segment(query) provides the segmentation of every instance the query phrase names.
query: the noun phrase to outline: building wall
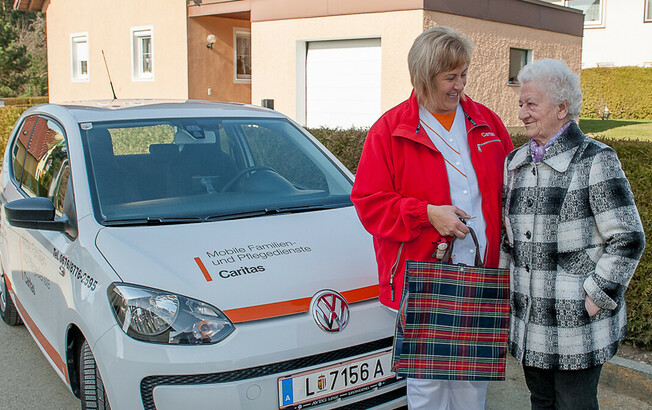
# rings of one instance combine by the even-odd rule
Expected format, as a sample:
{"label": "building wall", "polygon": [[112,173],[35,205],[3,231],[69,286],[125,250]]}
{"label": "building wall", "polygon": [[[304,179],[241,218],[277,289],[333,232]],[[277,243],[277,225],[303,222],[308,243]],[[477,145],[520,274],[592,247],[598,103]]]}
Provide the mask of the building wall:
{"label": "building wall", "polygon": [[[118,98],[188,98],[188,74],[186,14],[185,2],[174,0],[141,0],[136,3],[131,2],[92,0],[51,0],[46,13],[47,25],[49,88],[50,102],[85,99],[112,99],[112,94],[102,53],[104,51],[115,91]],[[133,81],[131,64],[131,27],[153,26],[154,79],[150,81]],[[71,76],[71,33],[88,32],[89,65],[89,81],[73,82]]]}
{"label": "building wall", "polygon": [[518,102],[519,86],[508,85],[509,61],[509,48],[518,48],[532,50],[532,59],[556,58],[565,60],[571,69],[580,74],[580,64],[582,41],[581,37],[525,27],[470,18],[435,12],[426,12],[424,18],[424,27],[428,28],[437,25],[447,25],[467,35],[474,43],[474,51],[468,74],[468,80],[465,91],[472,99],[485,105],[496,112],[507,126],[522,126],[521,122],[518,118]]}
{"label": "building wall", "polygon": [[[234,29],[237,27],[249,29],[251,25],[248,20],[229,19],[212,16],[188,18],[188,67],[189,71],[188,92],[189,98],[220,101],[226,101],[251,103],[251,83],[235,83],[234,78]],[[211,50],[207,46],[207,37],[210,33],[216,36],[216,41]]]}
{"label": "building wall", "polygon": [[423,10],[362,14],[252,22],[252,65],[253,69],[252,96],[252,104],[260,104],[262,99],[274,99],[275,109],[302,123],[305,119],[305,68],[306,42],[321,40],[356,39],[363,38],[380,38],[382,51],[381,94],[381,112],[385,111],[408,97],[411,90],[409,74],[407,68],[407,54],[415,37],[422,32],[424,14]]}
{"label": "building wall", "polygon": [[466,88],[468,95],[475,100],[483,103],[499,114],[507,126],[521,126],[518,116],[518,86],[508,85],[509,47],[531,49],[534,60],[548,57],[564,59],[573,70],[580,72],[581,37],[537,29],[430,11],[404,11],[272,21],[252,22],[252,64],[255,70],[252,87],[252,103],[260,105],[261,99],[275,99],[275,109],[293,118],[303,124],[305,120],[305,95],[302,90],[305,62],[305,42],[316,40],[380,37],[382,50],[381,96],[381,113],[407,98],[412,90],[407,65],[407,54],[414,40],[424,29],[437,25],[447,25],[469,36],[475,43],[474,55],[469,71],[469,80]]}
{"label": "building wall", "polygon": [[626,0],[605,0],[604,27],[597,27],[593,28],[585,27],[584,32],[584,41],[582,59],[582,67],[587,68],[599,66],[645,66],[652,67],[652,22],[644,22],[644,1]]}

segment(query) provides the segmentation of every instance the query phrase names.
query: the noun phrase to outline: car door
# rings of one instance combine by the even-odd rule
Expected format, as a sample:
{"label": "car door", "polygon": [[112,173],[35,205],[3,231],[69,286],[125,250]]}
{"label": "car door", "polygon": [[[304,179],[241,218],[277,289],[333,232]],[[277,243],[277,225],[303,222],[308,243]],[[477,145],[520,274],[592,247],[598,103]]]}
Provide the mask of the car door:
{"label": "car door", "polygon": [[[38,117],[34,115],[26,117],[20,125],[14,139],[11,142],[11,148],[6,159],[3,185],[2,198],[2,203],[6,203],[19,199],[24,198],[24,194],[20,190],[20,181],[22,176],[23,166],[29,143]],[[0,215],[2,222],[0,233],[2,236],[2,249],[1,247],[4,273],[8,276],[8,281],[16,293],[26,287],[17,284],[22,281],[22,270],[20,257],[21,239],[20,231],[8,224],[4,217],[4,210]]]}
{"label": "car door", "polygon": [[[36,336],[45,348],[50,344],[60,353],[65,343],[63,333],[65,326],[61,324],[63,313],[70,295],[70,280],[67,276],[71,270],[65,255],[75,238],[65,233],[47,230],[14,228],[19,233],[20,241],[21,282],[15,286],[21,289],[19,299],[29,316],[28,325],[32,322],[36,329],[31,329]],[[56,121],[50,118],[39,116],[27,147],[21,173],[19,189],[24,197],[44,197],[50,199],[55,206],[57,217],[67,211],[74,219],[74,206],[72,202],[72,187],[69,183],[70,173],[67,145],[63,129]]]}

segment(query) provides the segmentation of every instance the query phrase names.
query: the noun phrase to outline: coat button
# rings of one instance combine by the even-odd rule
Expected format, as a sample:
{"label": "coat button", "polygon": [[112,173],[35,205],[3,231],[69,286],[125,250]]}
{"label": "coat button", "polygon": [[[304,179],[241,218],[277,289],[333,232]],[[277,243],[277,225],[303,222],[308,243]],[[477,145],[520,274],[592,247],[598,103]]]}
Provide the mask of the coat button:
{"label": "coat button", "polygon": [[529,231],[525,233],[525,235],[528,240],[531,239],[531,235],[532,236],[530,231]]}
{"label": "coat button", "polygon": [[528,199],[527,201],[527,205],[528,207],[532,207],[533,205],[533,201],[532,199]]}
{"label": "coat button", "polygon": [[525,268],[526,272],[529,272],[530,270],[529,265],[526,265]]}

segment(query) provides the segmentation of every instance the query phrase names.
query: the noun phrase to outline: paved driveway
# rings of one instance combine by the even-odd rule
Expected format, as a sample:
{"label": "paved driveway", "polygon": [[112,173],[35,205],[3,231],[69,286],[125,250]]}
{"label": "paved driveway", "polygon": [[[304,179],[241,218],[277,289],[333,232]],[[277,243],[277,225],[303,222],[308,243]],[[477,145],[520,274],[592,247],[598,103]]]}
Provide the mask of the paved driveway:
{"label": "paved driveway", "polygon": [[[9,327],[0,322],[0,409],[66,410],[79,409],[80,403],[58,377],[24,326]],[[522,370],[511,356],[508,356],[507,369],[507,382],[490,383],[486,404],[486,410],[522,410],[529,409],[529,394],[523,378]],[[601,385],[599,392],[601,410],[652,409],[652,405],[608,388]]]}

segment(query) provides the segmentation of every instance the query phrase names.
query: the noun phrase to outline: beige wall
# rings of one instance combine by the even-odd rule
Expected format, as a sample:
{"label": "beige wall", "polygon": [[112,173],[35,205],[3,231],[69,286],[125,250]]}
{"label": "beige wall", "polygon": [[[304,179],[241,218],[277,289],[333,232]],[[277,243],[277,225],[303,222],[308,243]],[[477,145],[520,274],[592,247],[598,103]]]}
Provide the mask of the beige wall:
{"label": "beige wall", "polygon": [[[186,6],[184,1],[172,0],[141,0],[137,2],[90,0],[51,0],[47,9],[47,29],[49,84],[49,95],[52,102],[83,99],[111,99],[112,95],[101,51],[105,53],[116,94],[120,98],[188,98]],[[131,65],[131,27],[153,26],[154,81],[133,81]],[[70,34],[87,32],[89,41],[89,80],[85,82],[73,82],[71,78],[71,41]]]}
{"label": "beige wall", "polygon": [[[188,88],[189,98],[220,101],[226,101],[251,103],[251,83],[235,83],[234,78],[234,27],[250,29],[250,23],[246,20],[229,19],[211,16],[195,17],[188,19],[188,59],[189,75]],[[207,37],[210,33],[216,36],[216,42],[211,49],[207,48]]]}
{"label": "beige wall", "polygon": [[303,123],[305,119],[305,96],[302,92],[305,66],[305,42],[316,40],[380,37],[382,50],[381,111],[385,111],[408,97],[411,87],[407,65],[407,54],[415,38],[425,29],[438,24],[450,26],[468,35],[475,43],[473,60],[469,72],[468,95],[487,106],[499,114],[507,126],[521,126],[518,116],[518,87],[508,85],[509,47],[531,49],[534,60],[548,57],[565,59],[571,68],[580,73],[581,37],[537,29],[430,11],[415,10],[273,21],[252,22],[252,63],[254,70],[252,89],[252,102],[259,105],[262,98],[271,98],[275,100],[275,109]]}
{"label": "beige wall", "polygon": [[382,57],[381,86],[381,112],[385,111],[408,97],[411,90],[409,75],[407,68],[407,53],[415,37],[422,31],[423,21],[423,10],[322,17],[288,20],[252,22],[252,65],[253,69],[252,100],[253,104],[260,104],[262,99],[272,98],[275,102],[275,109],[301,122],[305,117],[305,94],[301,92],[305,85],[305,43],[310,41],[367,38],[381,38]]}
{"label": "beige wall", "polygon": [[425,28],[437,25],[447,25],[469,36],[475,45],[472,61],[469,70],[466,92],[470,97],[494,110],[502,119],[506,126],[518,126],[522,125],[518,117],[518,99],[519,87],[508,84],[509,60],[509,47],[532,50],[533,60],[548,58],[564,59],[572,70],[580,74],[582,38],[575,36],[502,23],[499,23],[435,12],[426,12],[424,22]]}

